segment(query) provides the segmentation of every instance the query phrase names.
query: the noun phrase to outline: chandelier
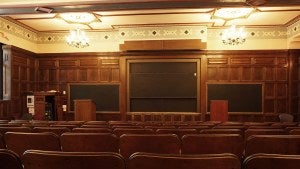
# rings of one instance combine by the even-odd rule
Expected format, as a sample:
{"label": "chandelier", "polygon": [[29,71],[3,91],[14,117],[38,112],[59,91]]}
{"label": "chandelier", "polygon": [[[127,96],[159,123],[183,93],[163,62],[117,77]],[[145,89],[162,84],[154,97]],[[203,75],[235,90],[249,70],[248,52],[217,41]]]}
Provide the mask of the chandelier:
{"label": "chandelier", "polygon": [[235,25],[232,25],[230,28],[225,30],[222,34],[222,40],[223,44],[228,45],[238,45],[244,43],[246,40],[246,32],[244,32],[244,30],[241,26],[238,30]]}
{"label": "chandelier", "polygon": [[73,46],[71,47],[82,48],[89,46],[89,39],[86,35],[84,31],[80,29],[75,29],[77,30],[71,30],[69,35],[67,36],[66,40],[68,45]]}

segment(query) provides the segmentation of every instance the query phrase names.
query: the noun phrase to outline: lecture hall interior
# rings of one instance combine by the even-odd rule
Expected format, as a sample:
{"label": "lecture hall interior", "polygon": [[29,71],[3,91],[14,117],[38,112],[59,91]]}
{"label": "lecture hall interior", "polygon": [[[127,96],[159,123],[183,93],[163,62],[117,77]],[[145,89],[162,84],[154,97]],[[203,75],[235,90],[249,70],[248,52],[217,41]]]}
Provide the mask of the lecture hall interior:
{"label": "lecture hall interior", "polygon": [[184,169],[188,168],[213,169],[297,169],[300,165],[300,0],[294,0],[44,0],[0,0],[0,66],[0,90],[0,169],[154,169]]}

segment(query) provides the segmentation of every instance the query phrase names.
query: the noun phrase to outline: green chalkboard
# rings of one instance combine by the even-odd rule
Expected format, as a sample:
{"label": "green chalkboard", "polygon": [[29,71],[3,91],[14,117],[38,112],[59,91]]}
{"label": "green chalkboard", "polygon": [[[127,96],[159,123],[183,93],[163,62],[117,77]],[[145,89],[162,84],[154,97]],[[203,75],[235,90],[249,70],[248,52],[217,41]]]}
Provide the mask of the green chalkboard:
{"label": "green chalkboard", "polygon": [[246,83],[248,84],[207,84],[207,111],[210,111],[210,100],[228,100],[228,111],[231,112],[262,112],[262,100],[263,88],[262,84],[255,83],[251,84]]}
{"label": "green chalkboard", "polygon": [[96,111],[119,111],[119,85],[115,84],[69,84],[69,100],[70,110],[74,112],[74,100],[79,99],[91,99],[95,102],[96,106]]}

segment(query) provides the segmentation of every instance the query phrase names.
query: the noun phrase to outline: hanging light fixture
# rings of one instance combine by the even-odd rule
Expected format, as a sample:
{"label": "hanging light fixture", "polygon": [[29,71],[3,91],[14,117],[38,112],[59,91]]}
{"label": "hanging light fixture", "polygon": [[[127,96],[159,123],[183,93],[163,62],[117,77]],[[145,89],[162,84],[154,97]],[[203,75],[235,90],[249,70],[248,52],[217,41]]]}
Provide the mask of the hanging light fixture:
{"label": "hanging light fixture", "polygon": [[84,31],[78,28],[79,29],[73,30],[71,30],[69,35],[67,36],[66,40],[68,45],[73,46],[71,47],[82,48],[89,46],[89,39],[86,35]]}
{"label": "hanging light fixture", "polygon": [[235,25],[232,25],[231,27],[225,30],[222,34],[222,40],[223,44],[228,45],[238,45],[244,43],[246,40],[246,32],[244,32],[244,30],[241,26],[238,30]]}

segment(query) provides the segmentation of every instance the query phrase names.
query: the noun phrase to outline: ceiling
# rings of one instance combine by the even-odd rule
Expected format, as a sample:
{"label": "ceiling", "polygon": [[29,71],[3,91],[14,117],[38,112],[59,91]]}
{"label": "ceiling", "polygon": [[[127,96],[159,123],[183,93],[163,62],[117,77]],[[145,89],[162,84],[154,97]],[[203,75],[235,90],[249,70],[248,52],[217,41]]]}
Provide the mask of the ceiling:
{"label": "ceiling", "polygon": [[[37,32],[54,32],[67,31],[71,29],[78,28],[100,31],[104,31],[116,29],[120,27],[129,27],[167,25],[205,25],[209,28],[217,28],[227,26],[234,24],[239,25],[243,25],[247,27],[286,27],[300,20],[300,0],[96,0],[6,0],[1,0],[0,5],[0,15],[6,18]],[[249,17],[245,18],[230,20],[227,21],[222,19],[211,17],[216,9],[229,7],[252,7],[256,9]],[[59,17],[58,14],[68,12],[92,12],[98,18],[96,22],[93,22],[87,25],[81,24],[74,24],[66,22]]]}

